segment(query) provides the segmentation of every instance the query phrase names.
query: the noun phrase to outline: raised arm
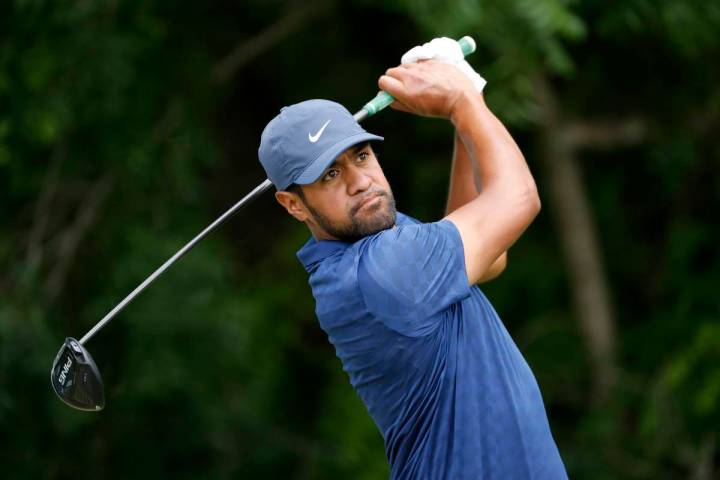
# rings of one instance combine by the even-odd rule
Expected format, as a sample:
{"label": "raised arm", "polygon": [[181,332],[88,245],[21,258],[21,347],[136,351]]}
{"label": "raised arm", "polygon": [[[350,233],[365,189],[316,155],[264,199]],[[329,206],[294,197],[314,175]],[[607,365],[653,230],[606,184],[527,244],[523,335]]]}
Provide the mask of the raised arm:
{"label": "raised arm", "polygon": [[[482,182],[472,164],[473,160],[468,153],[466,148],[459,134],[456,132],[454,138],[454,144],[448,198],[445,215],[448,215],[477,197],[482,188]],[[505,270],[507,263],[507,251],[501,254],[492,264],[485,273],[478,281],[478,283],[484,283],[497,277]]]}
{"label": "raised arm", "polygon": [[450,119],[455,126],[461,142],[466,148],[474,175],[482,184],[481,192],[473,199],[451,212],[446,218],[456,225],[463,242],[467,276],[470,283],[475,283],[486,277],[495,261],[516,241],[539,212],[540,204],[534,180],[517,145],[502,124],[489,110],[468,79],[452,65],[428,61],[390,69],[379,79],[379,86],[397,99],[392,108],[422,115]]}

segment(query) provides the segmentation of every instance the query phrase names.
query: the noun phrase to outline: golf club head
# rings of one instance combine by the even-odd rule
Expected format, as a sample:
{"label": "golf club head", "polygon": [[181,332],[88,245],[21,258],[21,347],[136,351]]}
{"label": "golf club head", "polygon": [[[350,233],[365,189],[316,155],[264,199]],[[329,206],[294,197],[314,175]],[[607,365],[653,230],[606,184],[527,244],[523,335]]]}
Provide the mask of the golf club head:
{"label": "golf club head", "polygon": [[68,337],[55,358],[51,371],[51,384],[55,392],[62,401],[73,408],[86,411],[98,411],[104,408],[105,402],[103,382],[98,369],[92,358],[85,348],[76,339]]}

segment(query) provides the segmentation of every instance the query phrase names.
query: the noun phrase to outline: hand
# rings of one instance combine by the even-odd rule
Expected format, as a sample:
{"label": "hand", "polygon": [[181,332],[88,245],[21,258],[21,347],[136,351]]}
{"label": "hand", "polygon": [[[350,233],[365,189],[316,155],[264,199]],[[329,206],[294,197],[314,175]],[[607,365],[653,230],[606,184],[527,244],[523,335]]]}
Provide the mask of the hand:
{"label": "hand", "polygon": [[385,74],[379,78],[378,84],[381,89],[386,91],[397,100],[391,104],[391,108],[423,116],[446,118],[451,117],[457,105],[464,95],[471,94],[477,97],[477,92],[472,81],[455,66],[451,64],[431,60],[403,65],[387,70]]}
{"label": "hand", "polygon": [[452,64],[459,68],[474,84],[478,92],[482,92],[487,82],[476,72],[465,59],[462,51],[458,42],[452,39],[445,37],[440,37],[422,45],[414,47],[405,53],[401,59],[401,64],[415,63],[419,61],[432,59],[443,62]]}

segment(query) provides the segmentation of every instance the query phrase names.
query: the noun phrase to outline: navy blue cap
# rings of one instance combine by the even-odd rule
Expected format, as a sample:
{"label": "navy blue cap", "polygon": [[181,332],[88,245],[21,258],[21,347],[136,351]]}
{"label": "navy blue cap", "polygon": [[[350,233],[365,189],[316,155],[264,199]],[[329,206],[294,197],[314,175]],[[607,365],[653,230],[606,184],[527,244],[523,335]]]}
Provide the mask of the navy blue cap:
{"label": "navy blue cap", "polygon": [[359,125],[350,112],[338,103],[320,99],[313,99],[282,108],[279,114],[269,122],[262,134],[258,152],[260,161],[269,178],[278,190],[284,190],[293,183],[303,185],[314,183],[341,153],[353,145],[370,140],[384,140],[384,138],[367,132]]}

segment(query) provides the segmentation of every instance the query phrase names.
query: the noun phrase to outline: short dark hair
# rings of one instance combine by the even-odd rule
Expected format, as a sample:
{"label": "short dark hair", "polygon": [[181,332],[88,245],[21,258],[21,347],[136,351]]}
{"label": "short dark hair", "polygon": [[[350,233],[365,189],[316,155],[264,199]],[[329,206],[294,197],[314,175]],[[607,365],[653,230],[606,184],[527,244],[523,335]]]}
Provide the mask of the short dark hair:
{"label": "short dark hair", "polygon": [[293,183],[286,188],[285,191],[297,194],[304,202],[305,198],[304,193],[301,185]]}

